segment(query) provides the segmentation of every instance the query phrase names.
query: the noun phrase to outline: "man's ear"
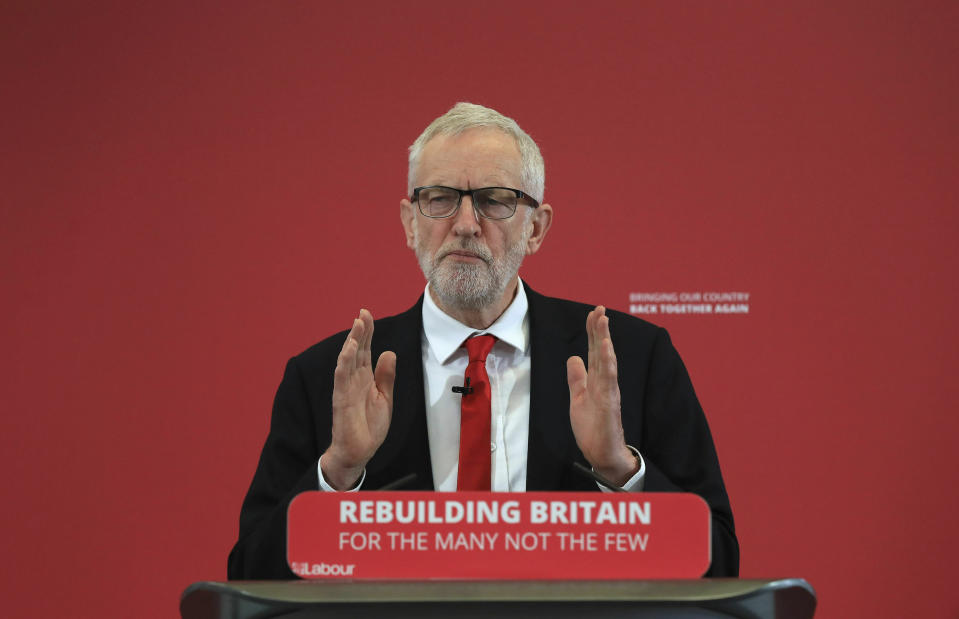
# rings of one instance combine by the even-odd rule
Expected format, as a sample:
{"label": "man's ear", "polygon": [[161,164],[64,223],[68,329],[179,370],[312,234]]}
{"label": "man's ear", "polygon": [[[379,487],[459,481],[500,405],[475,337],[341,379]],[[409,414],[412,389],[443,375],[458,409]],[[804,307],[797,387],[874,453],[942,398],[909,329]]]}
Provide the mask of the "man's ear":
{"label": "man's ear", "polygon": [[406,238],[407,246],[411,249],[415,249],[414,232],[415,221],[414,221],[416,209],[408,199],[405,198],[401,200],[401,212],[400,214]]}
{"label": "man's ear", "polygon": [[528,225],[532,226],[532,232],[527,243],[526,254],[531,255],[537,252],[541,246],[551,225],[553,214],[552,206],[544,203],[532,211]]}

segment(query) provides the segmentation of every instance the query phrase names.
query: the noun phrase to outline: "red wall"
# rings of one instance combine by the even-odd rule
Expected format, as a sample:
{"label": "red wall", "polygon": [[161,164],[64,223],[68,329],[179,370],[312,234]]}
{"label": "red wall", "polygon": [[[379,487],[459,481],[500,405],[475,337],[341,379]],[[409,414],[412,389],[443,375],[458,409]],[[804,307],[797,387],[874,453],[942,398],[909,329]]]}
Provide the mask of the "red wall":
{"label": "red wall", "polygon": [[0,211],[2,466],[2,582],[6,613],[37,615],[174,617],[180,592],[192,581],[223,578],[240,505],[267,428],[271,399],[287,357],[343,327],[363,305],[379,316],[405,309],[421,291],[422,278],[403,240],[397,205],[405,190],[405,148],[428,122],[460,99],[491,105],[516,118],[540,143],[547,162],[547,198],[557,213],[544,249],[524,266],[524,277],[542,292],[628,309],[630,292],[739,290],[751,293],[747,316],[659,316],[684,355],[712,426],[737,520],[744,577],[805,576],[819,593],[821,616],[956,616],[959,592],[951,583],[959,541],[953,527],[957,509],[957,257],[958,5],[951,2],[689,3],[583,2],[348,3],[67,3],[23,1],[0,8],[2,91]]}

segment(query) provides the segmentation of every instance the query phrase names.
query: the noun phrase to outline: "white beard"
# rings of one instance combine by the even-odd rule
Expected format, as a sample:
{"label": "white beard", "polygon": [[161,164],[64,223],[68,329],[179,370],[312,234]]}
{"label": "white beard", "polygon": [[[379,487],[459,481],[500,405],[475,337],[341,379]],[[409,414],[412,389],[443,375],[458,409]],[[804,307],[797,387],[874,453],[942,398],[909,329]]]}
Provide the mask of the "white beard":
{"label": "white beard", "polygon": [[[430,285],[431,291],[436,295],[443,306],[453,309],[474,310],[492,306],[500,300],[508,287],[515,279],[526,253],[525,249],[531,232],[530,228],[526,226],[519,242],[509,247],[506,254],[501,259],[495,259],[485,245],[467,238],[445,244],[432,255],[420,243],[418,231],[414,222],[414,236],[415,252],[421,269]],[[443,259],[447,254],[458,250],[464,250],[474,253],[482,260],[481,264],[467,263]]]}

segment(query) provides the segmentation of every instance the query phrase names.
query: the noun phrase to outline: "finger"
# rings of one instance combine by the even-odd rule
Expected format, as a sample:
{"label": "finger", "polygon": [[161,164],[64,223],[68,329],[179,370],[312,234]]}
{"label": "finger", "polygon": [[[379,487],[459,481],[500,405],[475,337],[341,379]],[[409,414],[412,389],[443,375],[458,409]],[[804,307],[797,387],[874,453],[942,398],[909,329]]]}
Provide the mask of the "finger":
{"label": "finger", "polygon": [[334,372],[334,397],[340,396],[345,397],[348,392],[351,378],[355,362],[356,346],[356,341],[351,337],[348,336],[337,358],[337,363]]}
{"label": "finger", "polygon": [[591,347],[589,361],[589,367],[590,371],[596,370],[599,366],[601,350],[601,332],[599,324],[605,315],[605,308],[600,305],[595,308],[592,313],[591,330]]}
{"label": "finger", "polygon": [[600,347],[600,360],[598,369],[599,379],[603,387],[611,390],[614,386],[618,386],[617,377],[617,362],[611,338],[607,337],[602,340]]}
{"label": "finger", "polygon": [[597,314],[594,325],[594,330],[595,344],[598,355],[602,355],[602,345],[604,337],[608,337],[608,317],[605,312],[606,312],[605,307],[601,305],[597,307]]}
{"label": "finger", "polygon": [[595,356],[596,352],[595,347],[595,329],[594,327],[597,309],[595,308],[589,312],[586,322],[586,329],[588,341],[588,347],[587,362],[590,368],[592,368],[595,361]]}
{"label": "finger", "polygon": [[355,318],[346,342],[344,344],[344,348],[351,342],[353,343],[354,347],[351,357],[352,364],[348,367],[352,371],[358,366],[358,352],[361,348],[361,344],[364,336],[365,325],[360,318]]}
{"label": "finger", "polygon": [[582,359],[577,356],[572,356],[567,361],[567,377],[570,393],[571,402],[586,389],[588,378],[587,371]]}
{"label": "finger", "polygon": [[361,317],[364,321],[366,338],[365,337],[364,347],[368,352],[371,348],[371,346],[374,329],[374,321],[371,312],[365,309],[361,309]]}
{"label": "finger", "polygon": [[600,369],[605,372],[609,371],[609,364],[611,359],[613,372],[615,372],[615,355],[613,351],[611,336],[609,328],[609,317],[603,314],[597,322],[597,348],[599,353]]}
{"label": "finger", "polygon": [[390,351],[385,351],[379,357],[374,372],[374,378],[377,389],[387,401],[391,410],[393,401],[393,389],[395,381],[396,369],[396,356],[394,352]]}
{"label": "finger", "polygon": [[357,363],[358,367],[371,367],[371,352],[370,348],[371,344],[373,328],[373,322],[372,315],[366,309],[361,309],[358,320],[359,319],[363,326],[362,336],[358,340],[358,345],[359,349]]}
{"label": "finger", "polygon": [[605,308],[601,308],[601,312],[596,322],[596,334],[598,342],[610,337],[609,324],[609,317],[605,315]]}

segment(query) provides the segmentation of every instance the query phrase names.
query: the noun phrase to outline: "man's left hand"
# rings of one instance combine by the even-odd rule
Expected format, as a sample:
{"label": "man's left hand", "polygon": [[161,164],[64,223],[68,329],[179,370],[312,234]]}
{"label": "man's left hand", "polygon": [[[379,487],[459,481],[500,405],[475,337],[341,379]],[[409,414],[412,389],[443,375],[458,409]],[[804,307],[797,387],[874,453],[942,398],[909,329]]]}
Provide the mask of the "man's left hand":
{"label": "man's left hand", "polygon": [[595,471],[620,486],[630,479],[639,469],[639,462],[626,445],[622,428],[620,394],[617,378],[617,363],[609,329],[609,319],[605,314],[605,308],[599,305],[587,315],[586,326],[588,341],[588,370],[579,356],[570,357],[567,362],[567,374],[570,393],[570,420],[577,445]]}

